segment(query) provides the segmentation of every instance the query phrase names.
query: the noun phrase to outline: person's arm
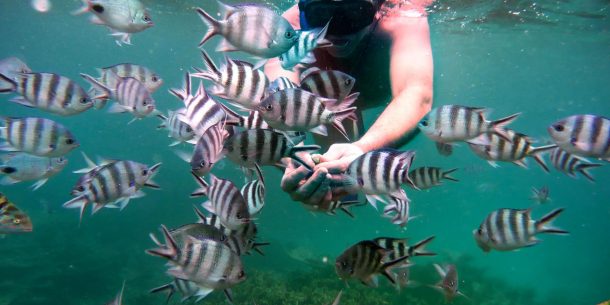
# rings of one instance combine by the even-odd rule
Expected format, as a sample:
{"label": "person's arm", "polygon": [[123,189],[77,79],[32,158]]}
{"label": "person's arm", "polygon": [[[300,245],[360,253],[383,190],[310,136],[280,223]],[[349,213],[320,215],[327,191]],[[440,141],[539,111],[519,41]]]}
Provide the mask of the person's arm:
{"label": "person's arm", "polygon": [[[268,60],[264,67],[264,71],[270,81],[272,81],[279,77],[284,76],[289,78],[293,82],[297,84],[300,83],[298,74],[299,73],[283,69],[278,58],[275,57]],[[281,15],[292,25],[295,30],[300,30],[299,16],[299,12],[298,5],[294,5],[289,9]]]}
{"label": "person's arm", "polygon": [[390,75],[393,99],[363,137],[354,143],[364,152],[385,147],[400,146],[403,138],[416,127],[421,118],[431,109],[433,89],[433,64],[428,22],[426,17],[417,18],[405,17],[386,18],[380,22],[379,26],[392,37],[390,64]]}

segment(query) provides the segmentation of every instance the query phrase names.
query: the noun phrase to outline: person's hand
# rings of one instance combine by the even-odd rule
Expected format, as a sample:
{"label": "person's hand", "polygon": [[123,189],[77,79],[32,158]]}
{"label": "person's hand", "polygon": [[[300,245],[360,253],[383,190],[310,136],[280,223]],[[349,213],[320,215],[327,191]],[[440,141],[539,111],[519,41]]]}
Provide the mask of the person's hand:
{"label": "person's hand", "polygon": [[[281,181],[281,188],[290,195],[293,200],[302,202],[309,205],[317,205],[323,202],[331,200],[332,196],[328,171],[324,168],[317,169],[312,172],[304,166],[299,164],[291,159],[288,164]],[[315,164],[309,154],[300,156],[303,161],[313,168]]]}
{"label": "person's hand", "polygon": [[352,161],[364,153],[362,149],[356,145],[351,143],[343,143],[339,144],[335,144],[331,145],[326,153],[322,155],[315,154],[311,157],[317,161],[314,170],[325,168],[330,174],[341,174],[345,172]]}

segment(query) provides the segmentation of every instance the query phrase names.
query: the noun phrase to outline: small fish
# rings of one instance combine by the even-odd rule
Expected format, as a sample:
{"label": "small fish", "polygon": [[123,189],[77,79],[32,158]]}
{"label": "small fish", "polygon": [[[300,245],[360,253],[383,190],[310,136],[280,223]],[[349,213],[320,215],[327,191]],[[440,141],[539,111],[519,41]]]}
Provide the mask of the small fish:
{"label": "small fish", "polygon": [[199,139],[197,142],[192,155],[189,161],[191,166],[191,170],[198,175],[201,176],[205,175],[210,172],[212,168],[223,156],[223,144],[228,136],[228,133],[221,124],[215,124],[207,129]]}
{"label": "small fish", "polygon": [[456,168],[444,171],[440,168],[436,167],[419,167],[409,172],[409,178],[413,183],[415,188],[422,190],[432,188],[430,187],[438,186],[442,184],[442,179],[458,182],[458,180],[448,175],[458,170]]}
{"label": "small fish", "polygon": [[121,39],[116,41],[119,46],[123,43],[131,45],[130,34],[143,31],[153,26],[154,24],[149,14],[144,5],[138,0],[82,0],[84,6],[73,12],[73,16],[89,12],[93,14],[90,21],[94,24],[107,26],[111,31],[113,36]]}
{"label": "small fish", "polygon": [[[19,74],[31,73],[32,71],[25,62],[16,57],[8,57],[0,60],[0,73],[11,80],[17,82]],[[12,83],[4,81],[0,81],[0,92],[12,91],[13,86]]]}
{"label": "small fish", "polygon": [[46,183],[47,180],[61,171],[68,162],[66,158],[62,157],[49,158],[47,157],[39,157],[24,153],[10,153],[8,154],[0,155],[0,174],[5,174],[6,176],[0,182],[0,184],[5,185],[14,184],[23,181],[37,180],[37,182],[32,186],[33,190],[36,190]]}
{"label": "small fish", "polygon": [[109,70],[107,72],[108,84],[116,84],[116,87],[112,88],[106,86],[87,74],[80,74],[83,78],[96,87],[101,88],[105,95],[109,96],[116,101],[107,112],[112,113],[119,113],[130,112],[136,118],[142,118],[147,116],[155,110],[155,102],[145,85],[138,80],[132,77],[120,77],[113,72]]}
{"label": "small fish", "polygon": [[283,76],[280,76],[271,82],[268,87],[267,90],[266,94],[269,95],[279,91],[291,88],[298,88],[298,85],[293,82],[287,77]]}
{"label": "small fish", "polygon": [[157,129],[165,129],[169,131],[168,136],[175,140],[168,146],[174,146],[184,142],[192,142],[194,138],[195,134],[192,128],[187,124],[181,121],[179,118],[184,116],[186,112],[186,108],[181,108],[175,111],[169,111],[167,116],[160,114],[156,116],[162,120],[162,124],[157,127]]}
{"label": "small fish", "polygon": [[511,162],[522,167],[527,168],[525,157],[532,157],[542,168],[545,172],[549,172],[548,168],[541,154],[556,147],[556,145],[547,145],[539,147],[533,147],[531,143],[535,142],[527,136],[509,129],[505,129],[504,132],[510,138],[507,140],[497,133],[485,133],[479,136],[475,141],[477,143],[489,143],[484,145],[469,143],[469,146],[473,152],[480,157],[487,160],[493,167],[497,167],[496,161],[500,161]]}
{"label": "small fish", "polygon": [[[407,199],[402,199],[395,197],[390,197],[390,203],[385,206],[383,211],[383,215],[391,219],[392,223],[398,225],[402,227],[406,226],[409,221],[417,217],[418,216],[410,216],[410,201],[407,197],[405,192],[404,197]],[[400,190],[403,192],[405,190]]]}
{"label": "small fish", "polygon": [[305,145],[297,146],[293,143],[299,143],[305,139],[305,134],[290,138],[281,133],[266,129],[248,129],[236,133],[227,139],[224,145],[223,152],[229,159],[235,163],[248,168],[253,168],[256,164],[260,166],[267,165],[279,165],[282,158],[287,157],[292,158],[307,167],[309,167],[298,155],[299,152],[309,152],[318,150],[320,147],[316,145]]}
{"label": "small fish", "polygon": [[436,142],[447,143],[458,141],[465,141],[472,140],[469,142],[486,145],[486,142],[472,142],[473,139],[486,132],[495,132],[510,142],[510,138],[506,133],[503,128],[518,117],[520,113],[514,114],[496,121],[490,121],[486,120],[483,114],[486,110],[485,108],[478,108],[455,105],[444,105],[433,109],[419,122],[418,127],[425,135]]}
{"label": "small fish", "polygon": [[168,303],[173,294],[176,292],[180,293],[182,295],[181,302],[185,302],[192,298],[196,297],[195,303],[199,302],[209,294],[213,289],[208,288],[191,281],[175,278],[169,283],[152,289],[149,293],[155,293],[160,292],[167,291],[168,296],[167,297],[166,303]]}
{"label": "small fish", "polygon": [[124,281],[121,290],[117,296],[111,301],[105,304],[108,305],[120,305],[124,304],[122,302],[123,294],[125,286],[125,282]]}
{"label": "small fish", "polygon": [[[99,69],[97,69],[100,75],[100,76],[97,80],[102,84],[108,88],[116,88],[119,78],[130,77],[134,78],[141,82],[148,90],[151,94],[159,88],[163,84],[163,80],[159,75],[148,68],[143,66],[130,63],[123,63]],[[94,105],[96,109],[100,109],[104,107],[106,103],[106,100],[96,100]],[[115,74],[120,77],[109,77],[110,72]],[[89,93],[96,92],[95,87],[89,90]]]}
{"label": "small fish", "polygon": [[450,156],[453,152],[453,145],[448,143],[435,142],[437,151],[442,155],[445,156]]}
{"label": "small fish", "polygon": [[237,187],[230,180],[220,179],[211,174],[211,185],[194,173],[192,173],[200,188],[191,194],[191,197],[207,196],[210,199],[201,205],[210,212],[216,214],[223,225],[229,229],[236,230],[250,222],[250,215],[248,209],[248,205]]}
{"label": "small fish", "polygon": [[[150,255],[162,257],[169,260],[171,267],[167,273],[171,276],[179,279],[191,281],[208,288],[226,290],[246,279],[246,275],[243,270],[242,263],[239,256],[232,251],[225,245],[212,240],[198,240],[192,237],[188,238],[180,249],[166,228],[162,224],[162,228],[165,240],[165,245],[161,245],[156,249],[150,249],[146,251]],[[156,237],[152,241],[157,242]]]}
{"label": "small fish", "polygon": [[[405,257],[411,258],[417,256],[435,256],[437,253],[429,252],[425,251],[425,246],[435,238],[435,236],[431,236],[421,241],[420,241],[412,246],[408,246],[408,239],[403,239],[387,237],[380,237],[373,239],[375,243],[387,250],[390,251],[388,255],[384,261],[392,261],[407,256]],[[409,265],[409,261],[405,260],[400,266],[405,266]]]}
{"label": "small fish", "polygon": [[349,138],[341,122],[346,118],[354,115],[356,107],[350,107],[358,97],[358,93],[352,94],[344,100],[339,102],[337,100],[322,98],[311,93],[301,89],[292,88],[276,92],[266,97],[257,108],[265,120],[272,128],[281,130],[292,131],[309,131],[323,135],[327,135],[326,124],[332,124],[347,140]]}
{"label": "small fish", "polygon": [[10,202],[6,196],[0,193],[0,234],[19,233],[31,232],[33,230],[33,226],[31,221],[28,215],[16,207],[14,203]]}
{"label": "small fish", "polygon": [[243,51],[262,58],[271,58],[279,56],[283,53],[287,52],[298,40],[299,36],[287,20],[270,9],[262,5],[254,4],[245,4],[233,6],[227,5],[219,2],[222,18],[222,20],[216,20],[201,8],[196,8],[197,12],[204,23],[208,26],[208,30],[198,45],[201,46],[212,37],[218,34],[222,35],[224,39],[216,50],[222,52],[234,51],[238,50]]}
{"label": "small fish", "polygon": [[[31,108],[36,108],[56,114],[64,116],[74,115],[87,110],[93,106],[93,101],[79,84],[65,77],[51,73],[20,73],[15,76],[15,80],[8,78],[0,73],[0,82],[6,82],[10,83],[10,89],[3,92],[14,92],[22,96],[11,99],[11,101]],[[0,87],[8,87],[1,84]]]}
{"label": "small fish", "polygon": [[362,190],[366,195],[367,200],[376,209],[376,200],[387,202],[386,195],[397,198],[401,200],[408,200],[406,193],[401,190],[401,185],[404,183],[414,184],[408,176],[409,169],[415,156],[415,151],[401,151],[390,149],[380,149],[368,152],[353,160],[343,176],[343,183],[346,188],[351,191]]}
{"label": "small fish", "polygon": [[573,115],[558,121],[554,123],[547,129],[553,140],[559,147],[569,153],[584,157],[599,158],[610,162],[610,119],[602,116],[594,115]]}
{"label": "small fish", "polygon": [[187,224],[174,229],[169,230],[170,234],[175,241],[179,248],[180,248],[187,242],[189,237],[192,237],[198,240],[208,239],[222,243],[226,243],[229,237],[222,231],[214,226],[202,223],[195,223],[193,224]]}
{"label": "small fish", "polygon": [[185,76],[183,89],[170,89],[170,93],[182,100],[186,108],[186,114],[177,118],[188,124],[194,130],[196,135],[202,136],[208,128],[221,122],[228,125],[241,123],[241,117],[230,109],[212,99],[206,92],[200,83],[197,92],[192,92],[190,74],[186,72]]}
{"label": "small fish", "polygon": [[322,212],[326,213],[330,215],[335,215],[337,210],[340,210],[352,218],[355,217],[349,209],[351,206],[358,205],[362,204],[357,200],[338,200],[336,201],[324,201],[320,204],[316,205],[308,204],[303,203],[303,206],[308,210],[316,212]]}
{"label": "small fish", "polygon": [[395,271],[395,276],[397,284],[396,283],[396,287],[399,291],[402,288],[411,286],[415,283],[410,279],[410,266],[405,267],[396,268]]}
{"label": "small fish", "polygon": [[244,109],[253,110],[261,102],[267,91],[269,84],[269,80],[263,71],[254,68],[252,64],[242,61],[226,58],[226,63],[219,70],[205,51],[201,51],[203,60],[206,66],[206,70],[198,70],[198,72],[192,74],[192,76],[210,80],[214,83],[210,93],[232,102],[238,107]]}
{"label": "small fish", "polygon": [[549,190],[548,186],[542,186],[541,188],[537,189],[534,187],[532,187],[532,195],[531,199],[536,201],[540,204],[546,203],[547,202],[552,200],[549,196]]}
{"label": "small fish", "polygon": [[59,157],[65,155],[80,145],[79,143],[68,129],[62,125],[49,119],[30,117],[25,118],[3,118],[5,126],[0,128],[0,139],[3,139],[7,142],[0,144],[0,151],[21,151],[38,156],[47,157]]}
{"label": "small fish", "polygon": [[242,195],[246,201],[248,205],[248,209],[251,216],[254,216],[260,212],[263,207],[265,203],[265,183],[263,175],[260,167],[256,164],[255,169],[257,175],[257,179],[251,181],[247,183],[242,187],[240,191]]}
{"label": "small fish", "polygon": [[444,268],[437,264],[434,264],[434,266],[441,278],[441,281],[434,286],[433,287],[442,292],[445,297],[446,302],[451,302],[456,296],[460,295],[465,297],[465,295],[458,290],[459,282],[457,270],[456,266],[452,264],[448,265]]}
{"label": "small fish", "polygon": [[301,73],[300,77],[302,89],[313,93],[316,95],[327,98],[334,99],[341,101],[345,99],[350,93],[354,86],[356,81],[355,78],[339,70],[322,70],[316,67],[311,67]]}
{"label": "small fish", "polygon": [[602,164],[589,162],[587,159],[576,156],[569,153],[558,147],[552,151],[550,156],[551,162],[556,169],[561,172],[566,173],[569,177],[575,178],[577,173],[579,173],[586,177],[590,182],[595,182],[593,176],[589,173],[589,169],[602,166]]}
{"label": "small fish", "polygon": [[364,284],[371,287],[377,287],[377,275],[381,274],[387,278],[394,285],[395,281],[394,275],[389,271],[393,268],[404,263],[410,256],[404,256],[391,261],[386,260],[391,251],[387,250],[371,240],[365,240],[357,243],[345,250],[335,261],[335,270],[339,277],[344,280],[355,278],[359,280]]}
{"label": "small fish", "polygon": [[531,209],[524,210],[510,209],[501,209],[491,212],[477,229],[473,231],[474,238],[478,245],[484,252],[488,252],[492,249],[500,251],[508,251],[535,245],[540,241],[534,236],[541,233],[562,234],[568,234],[568,232],[551,225],[551,222],[565,209],[561,208],[552,211],[544,216],[539,220],[531,220]]}
{"label": "small fish", "polygon": [[280,55],[279,58],[280,63],[283,69],[290,70],[299,64],[312,64],[316,61],[313,50],[317,47],[327,46],[331,44],[325,40],[326,33],[330,22],[329,22],[322,28],[318,28],[307,31],[303,30],[298,32],[298,41],[286,52]]}
{"label": "small fish", "polygon": [[88,166],[87,168],[75,172],[84,174],[75,186],[72,193],[76,197],[63,204],[63,208],[79,208],[81,222],[85,210],[88,205],[92,204],[92,215],[105,206],[116,207],[121,209],[125,208],[131,199],[139,198],[146,195],[140,189],[145,186],[156,189],[160,188],[152,179],[157,172],[162,163],[158,163],[150,167],[144,164],[127,160],[113,161],[100,165],[95,164],[85,156]]}

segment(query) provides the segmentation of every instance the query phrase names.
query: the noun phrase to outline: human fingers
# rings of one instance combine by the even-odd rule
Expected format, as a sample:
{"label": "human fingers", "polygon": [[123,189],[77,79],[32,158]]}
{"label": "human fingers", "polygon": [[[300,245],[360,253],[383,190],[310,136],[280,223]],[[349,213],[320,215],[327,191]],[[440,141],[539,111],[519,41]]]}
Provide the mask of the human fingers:
{"label": "human fingers", "polygon": [[283,176],[281,180],[280,187],[286,192],[290,193],[297,189],[301,183],[302,180],[307,178],[312,172],[303,166],[300,166],[296,168],[287,168],[285,171]]}
{"label": "human fingers", "polygon": [[305,201],[306,204],[315,205],[319,205],[322,201],[327,200],[329,200],[332,196],[332,194],[330,186],[330,181],[326,178],[321,184]]}
{"label": "human fingers", "polygon": [[303,201],[310,197],[321,185],[327,178],[327,172],[325,169],[321,169],[314,172],[312,176],[307,179],[302,185],[298,186],[295,190],[290,193],[292,199],[298,201]]}

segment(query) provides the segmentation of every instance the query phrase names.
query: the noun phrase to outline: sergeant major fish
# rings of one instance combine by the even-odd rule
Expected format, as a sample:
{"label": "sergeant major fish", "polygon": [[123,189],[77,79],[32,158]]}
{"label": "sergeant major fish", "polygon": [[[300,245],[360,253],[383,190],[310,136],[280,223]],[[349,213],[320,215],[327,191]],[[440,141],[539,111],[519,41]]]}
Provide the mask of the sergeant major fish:
{"label": "sergeant major fish", "polygon": [[175,140],[168,146],[174,146],[179,144],[183,142],[194,142],[193,137],[194,139],[195,134],[192,128],[187,124],[179,120],[179,116],[184,116],[186,112],[186,108],[182,108],[175,111],[169,111],[167,116],[160,114],[156,116],[162,120],[162,124],[157,127],[157,129],[165,129],[169,131],[168,136]]}
{"label": "sergeant major fish", "polygon": [[356,82],[355,78],[345,73],[338,70],[322,70],[316,67],[311,67],[301,73],[300,77],[301,87],[302,89],[313,93],[319,96],[327,98],[339,100],[340,101],[346,98],[353,88]]}
{"label": "sergeant major fish", "polygon": [[[417,217],[418,216],[410,216],[410,201],[405,192],[404,197],[405,199],[394,197],[390,197],[390,203],[385,206],[383,211],[383,215],[389,218],[391,218],[391,222],[398,225],[402,227],[406,226],[409,221]],[[400,191],[404,193],[403,189]]]}
{"label": "sergeant major fish", "polygon": [[242,187],[240,191],[242,195],[246,201],[248,205],[248,209],[251,216],[254,216],[260,212],[263,207],[265,203],[265,184],[264,177],[261,170],[259,166],[255,166],[255,170],[258,179],[253,180],[247,183]]}
{"label": "sergeant major fish", "polygon": [[0,155],[0,173],[6,175],[0,182],[3,185],[8,185],[24,181],[37,180],[37,182],[32,186],[33,190],[36,190],[46,183],[48,179],[61,171],[66,165],[68,161],[63,157],[58,157],[52,158],[35,156],[25,153],[10,153],[6,154]]}
{"label": "sergeant major fish", "polygon": [[316,60],[313,51],[316,47],[330,46],[330,42],[326,41],[325,38],[330,21],[322,28],[313,29],[308,31],[302,30],[298,32],[298,41],[286,52],[279,56],[279,60],[282,68],[286,70],[290,70],[299,64],[313,64]]}
{"label": "sergeant major fish", "polygon": [[197,8],[197,12],[204,23],[208,26],[208,30],[198,45],[201,46],[212,37],[218,34],[222,35],[224,39],[218,47],[216,51],[234,51],[238,50],[246,52],[259,57],[268,58],[276,57],[286,52],[297,42],[299,37],[293,28],[287,20],[270,9],[262,5],[252,4],[247,4],[232,6],[219,2],[222,18],[222,20],[216,20],[201,8]]}
{"label": "sergeant major fish", "polygon": [[191,194],[191,197],[207,196],[209,200],[202,204],[206,210],[217,215],[224,226],[232,230],[236,230],[250,222],[250,216],[247,203],[237,187],[230,180],[220,179],[211,174],[211,185],[197,175],[192,173],[196,181],[201,187]]}
{"label": "sergeant major fish", "polygon": [[64,126],[54,121],[48,119],[31,117],[24,118],[4,118],[5,127],[0,127],[0,139],[4,139],[7,142],[0,144],[0,151],[21,151],[38,156],[47,157],[59,157],[65,155],[80,145],[71,132]]}
{"label": "sergeant major fish", "polygon": [[21,233],[30,232],[34,229],[31,221],[28,215],[16,207],[14,203],[10,202],[6,196],[0,193],[0,234],[17,233]]}
{"label": "sergeant major fish", "polygon": [[554,167],[559,171],[565,173],[572,178],[576,178],[576,174],[579,173],[581,174],[591,182],[595,182],[595,180],[589,171],[589,169],[602,166],[602,164],[596,163],[592,163],[586,159],[569,153],[558,147],[551,152],[550,160]]}
{"label": "sergeant major fish", "polygon": [[458,180],[449,175],[454,172],[458,169],[456,168],[444,171],[440,168],[436,167],[419,167],[409,172],[409,177],[415,187],[421,190],[428,189],[435,186],[441,185],[443,179],[458,182]]}
{"label": "sergeant major fish", "polygon": [[72,13],[75,15],[82,14],[90,11],[93,15],[90,20],[93,24],[103,25],[109,28],[114,36],[120,39],[116,43],[120,45],[122,43],[131,44],[130,35],[144,30],[153,26],[154,24],[148,12],[143,4],[138,0],[82,0],[84,6]]}
{"label": "sergeant major fish", "polygon": [[602,116],[594,115],[573,115],[553,123],[547,130],[557,145],[567,152],[579,156],[603,159],[610,162],[610,119]]}
{"label": "sergeant major fish", "polygon": [[[143,84],[148,90],[152,94],[163,84],[163,80],[159,75],[148,68],[143,66],[129,63],[123,63],[99,69],[97,69],[100,75],[97,80],[102,84],[108,88],[117,88],[117,82],[120,78],[129,77],[135,78]],[[104,107],[107,102],[104,100],[95,100],[95,108],[100,109]],[[113,73],[120,77],[110,77]],[[89,92],[96,89],[92,88]]]}
{"label": "sergeant major fish", "polygon": [[473,231],[474,238],[477,244],[484,252],[488,252],[492,249],[500,251],[508,251],[535,245],[540,241],[535,236],[541,233],[564,234],[568,234],[568,232],[551,225],[551,222],[565,209],[561,208],[550,212],[538,220],[531,220],[531,209],[524,210],[510,209],[501,209],[491,212],[477,229]]}

